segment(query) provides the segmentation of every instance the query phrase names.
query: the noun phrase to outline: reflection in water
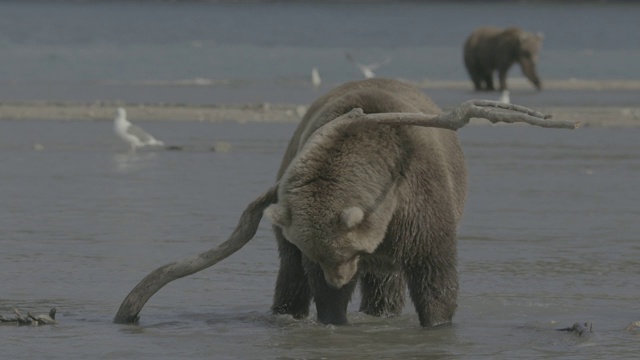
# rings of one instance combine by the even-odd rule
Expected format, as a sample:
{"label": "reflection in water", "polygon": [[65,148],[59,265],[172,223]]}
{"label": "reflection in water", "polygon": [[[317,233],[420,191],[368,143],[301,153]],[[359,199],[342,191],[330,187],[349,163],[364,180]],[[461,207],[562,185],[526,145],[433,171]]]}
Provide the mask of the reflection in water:
{"label": "reflection in water", "polygon": [[140,151],[136,152],[118,153],[113,155],[114,169],[118,172],[129,172],[146,169],[154,166],[157,162],[157,154],[154,152],[141,152]]}

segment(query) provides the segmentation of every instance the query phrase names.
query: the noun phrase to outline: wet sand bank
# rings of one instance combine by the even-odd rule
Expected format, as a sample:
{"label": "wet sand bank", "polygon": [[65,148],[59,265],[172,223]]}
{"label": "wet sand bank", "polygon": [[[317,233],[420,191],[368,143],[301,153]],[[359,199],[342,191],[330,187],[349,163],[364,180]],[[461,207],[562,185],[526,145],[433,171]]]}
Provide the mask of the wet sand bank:
{"label": "wet sand bank", "polygon": [[118,107],[126,108],[129,120],[136,121],[196,121],[219,122],[225,121],[236,122],[282,122],[289,123],[299,121],[306,110],[306,106],[286,105],[277,105],[268,103],[254,104],[222,105],[213,105],[209,106],[199,105],[167,104],[130,104],[118,102],[75,103],[59,102],[14,102],[0,104],[0,120],[96,120],[112,120]]}
{"label": "wet sand bank", "polygon": [[[204,106],[173,104],[133,104],[97,102],[92,103],[14,102],[0,104],[0,120],[34,120],[107,121],[113,119],[115,110],[119,106],[126,107],[129,119],[135,121],[191,121],[248,123],[259,122],[290,123],[298,122],[306,110],[306,105],[261,103],[261,104],[235,104]],[[553,106],[549,107],[536,107],[536,110],[551,114],[557,120],[578,121],[584,126],[601,127],[640,127],[640,106],[633,107],[615,106]],[[474,124],[483,124],[488,122],[474,120]]]}
{"label": "wet sand bank", "polygon": [[[0,102],[0,120],[112,120],[117,107],[126,107],[130,120],[233,122],[245,123],[260,122],[294,123],[299,121],[311,102],[338,84],[328,84],[315,88],[305,83],[290,87],[274,86],[262,89],[209,86],[195,84],[191,86],[144,86],[128,84],[117,89],[118,96],[110,96],[109,85],[105,85],[94,94],[86,86],[60,98],[43,95],[42,99],[20,96],[13,97],[1,96],[6,101]],[[635,127],[640,125],[640,80],[628,80],[548,79],[543,82],[544,90],[540,92],[534,90],[529,82],[523,77],[508,78],[512,102],[553,115],[555,119],[581,122],[582,126],[598,126]],[[471,98],[480,98],[498,100],[500,92],[477,93],[471,90],[469,80],[433,80],[425,79],[418,82],[403,80],[420,88],[446,111]],[[85,92],[92,93],[87,97],[101,100],[83,100]],[[235,92],[244,93],[242,97],[235,97]],[[252,92],[260,92],[262,96],[257,96]]]}

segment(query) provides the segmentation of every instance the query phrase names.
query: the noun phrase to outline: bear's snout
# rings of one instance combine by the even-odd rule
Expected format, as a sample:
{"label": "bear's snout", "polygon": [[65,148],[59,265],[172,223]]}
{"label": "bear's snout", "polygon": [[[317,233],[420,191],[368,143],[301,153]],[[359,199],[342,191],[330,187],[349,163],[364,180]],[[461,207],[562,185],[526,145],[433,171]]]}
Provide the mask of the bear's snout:
{"label": "bear's snout", "polygon": [[357,260],[354,260],[339,264],[320,264],[324,274],[325,280],[327,284],[335,288],[339,289],[350,282],[356,274],[357,270]]}

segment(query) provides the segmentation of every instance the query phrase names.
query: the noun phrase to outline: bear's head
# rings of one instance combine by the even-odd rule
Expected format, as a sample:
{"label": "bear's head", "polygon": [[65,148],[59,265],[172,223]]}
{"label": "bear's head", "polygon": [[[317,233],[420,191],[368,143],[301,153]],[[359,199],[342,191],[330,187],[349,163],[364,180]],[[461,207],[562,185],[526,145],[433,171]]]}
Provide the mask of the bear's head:
{"label": "bear's head", "polygon": [[326,282],[336,288],[340,288],[350,282],[358,271],[358,263],[361,256],[373,253],[383,240],[392,212],[390,208],[394,205],[394,201],[388,201],[377,209],[369,212],[359,206],[346,206],[336,207],[329,204],[331,200],[325,202],[321,199],[309,197],[290,196],[270,206],[265,210],[265,215],[277,226],[281,228],[285,238],[297,247],[311,261],[319,264],[323,271]]}
{"label": "bear's head", "polygon": [[536,33],[536,34],[529,32],[522,31],[519,36],[519,57],[528,59],[534,63],[538,61],[539,54],[542,47],[544,37],[543,33]]}
{"label": "bear's head", "polygon": [[282,232],[287,241],[293,244],[311,261],[319,264],[323,271],[326,282],[333,287],[340,288],[351,281],[358,271],[358,262],[363,255],[373,253],[382,242],[396,207],[396,184],[389,171],[384,171],[376,165],[377,160],[353,162],[348,167],[342,164],[343,159],[329,165],[325,161],[298,157],[291,165],[280,180],[278,192],[278,202],[267,207],[264,213]]}
{"label": "bear's head", "polygon": [[542,47],[542,42],[544,37],[542,33],[535,34],[527,32],[521,32],[519,37],[518,61],[520,64],[523,72],[528,79],[535,85],[538,90],[542,89],[542,85],[536,71],[536,64],[538,60],[539,54]]}
{"label": "bear's head", "polygon": [[362,223],[364,216],[363,210],[358,207],[347,208],[338,214],[327,214],[327,218],[321,219],[317,218],[317,214],[309,213],[297,207],[293,207],[279,203],[269,206],[265,211],[266,216],[277,226],[281,228],[285,238],[297,247],[310,260],[320,265],[324,273],[326,282],[330,285],[339,288],[350,282],[357,272],[359,257],[362,253],[370,253],[374,251],[377,244],[373,243],[360,241],[354,232]]}

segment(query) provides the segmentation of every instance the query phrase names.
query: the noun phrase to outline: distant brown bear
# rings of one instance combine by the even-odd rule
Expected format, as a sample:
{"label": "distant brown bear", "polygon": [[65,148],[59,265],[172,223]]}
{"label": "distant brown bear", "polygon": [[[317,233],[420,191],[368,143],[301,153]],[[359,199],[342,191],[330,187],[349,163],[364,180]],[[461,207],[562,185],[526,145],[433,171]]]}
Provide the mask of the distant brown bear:
{"label": "distant brown bear", "polygon": [[536,72],[536,65],[543,40],[542,33],[534,34],[515,27],[504,29],[492,27],[483,27],[477,29],[469,36],[464,45],[464,63],[477,91],[484,90],[494,90],[493,79],[493,74],[497,69],[500,83],[500,90],[507,90],[506,77],[509,69],[515,62],[519,63],[525,76],[531,81],[539,91],[542,87],[541,82]]}

